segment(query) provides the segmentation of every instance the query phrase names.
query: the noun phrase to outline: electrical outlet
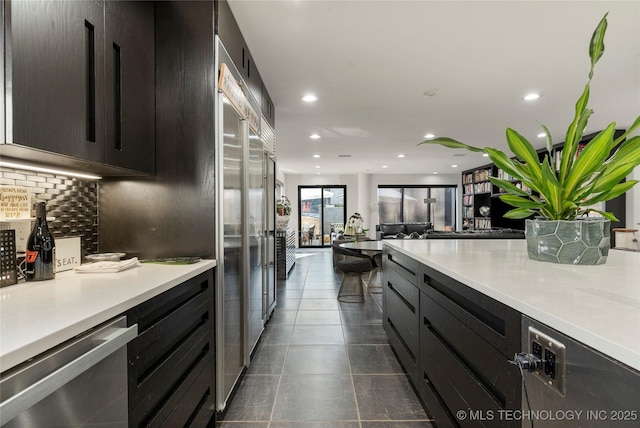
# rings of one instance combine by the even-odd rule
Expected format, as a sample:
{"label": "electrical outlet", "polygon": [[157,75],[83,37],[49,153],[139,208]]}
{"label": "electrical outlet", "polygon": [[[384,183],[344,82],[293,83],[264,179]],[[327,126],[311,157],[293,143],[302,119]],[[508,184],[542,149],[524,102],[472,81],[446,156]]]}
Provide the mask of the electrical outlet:
{"label": "electrical outlet", "polygon": [[556,378],[556,357],[554,352],[550,350],[545,348],[544,353],[544,361],[543,366],[545,375],[553,380],[557,379]]}
{"label": "electrical outlet", "polygon": [[566,396],[566,347],[557,340],[533,327],[529,326],[528,331],[529,352],[542,360],[542,368],[533,372],[535,377],[557,392],[562,396]]}
{"label": "electrical outlet", "polygon": [[543,360],[542,349],[542,345],[534,340],[531,344],[531,353],[542,361]]}

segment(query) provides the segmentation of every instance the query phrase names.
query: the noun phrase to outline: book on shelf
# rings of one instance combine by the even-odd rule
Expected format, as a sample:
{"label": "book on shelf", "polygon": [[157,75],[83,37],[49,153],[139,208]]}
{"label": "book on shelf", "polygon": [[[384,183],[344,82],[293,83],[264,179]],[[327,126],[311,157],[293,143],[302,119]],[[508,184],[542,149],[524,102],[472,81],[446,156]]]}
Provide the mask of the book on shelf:
{"label": "book on shelf", "polygon": [[467,206],[472,205],[473,205],[473,195],[464,195],[463,198],[463,205]]}
{"label": "book on shelf", "polygon": [[474,193],[474,189],[473,184],[465,184],[464,187],[464,194],[472,194]]}
{"label": "book on shelf", "polygon": [[472,193],[488,193],[492,192],[492,183],[488,181],[484,182],[474,184],[474,192]]}
{"label": "book on shelf", "polygon": [[476,218],[475,221],[475,228],[478,229],[491,229],[491,219],[487,218]]}
{"label": "book on shelf", "polygon": [[490,169],[483,169],[479,170],[475,170],[473,174],[474,178],[474,182],[487,181],[490,175]]}

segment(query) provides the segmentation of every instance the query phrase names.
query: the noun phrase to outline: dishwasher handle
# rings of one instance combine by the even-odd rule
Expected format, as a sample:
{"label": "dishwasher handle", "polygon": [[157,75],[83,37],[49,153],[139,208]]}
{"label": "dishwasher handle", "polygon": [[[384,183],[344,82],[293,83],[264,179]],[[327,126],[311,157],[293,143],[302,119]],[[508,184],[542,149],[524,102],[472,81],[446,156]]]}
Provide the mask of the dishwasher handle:
{"label": "dishwasher handle", "polygon": [[0,403],[0,414],[2,414],[2,425],[34,405],[77,377],[90,369],[101,361],[117,351],[137,336],[139,327],[136,323],[132,327],[114,329],[112,333],[105,337],[103,342],[80,356],[32,384],[15,395]]}

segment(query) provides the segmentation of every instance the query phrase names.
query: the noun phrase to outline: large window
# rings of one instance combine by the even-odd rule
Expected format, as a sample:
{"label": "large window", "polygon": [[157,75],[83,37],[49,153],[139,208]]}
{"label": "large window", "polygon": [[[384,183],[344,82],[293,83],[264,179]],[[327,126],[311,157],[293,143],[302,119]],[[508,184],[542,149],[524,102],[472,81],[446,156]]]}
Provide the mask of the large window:
{"label": "large window", "polygon": [[456,230],[456,210],[457,186],[378,186],[378,194],[379,218],[380,223],[392,223],[431,222],[435,230]]}

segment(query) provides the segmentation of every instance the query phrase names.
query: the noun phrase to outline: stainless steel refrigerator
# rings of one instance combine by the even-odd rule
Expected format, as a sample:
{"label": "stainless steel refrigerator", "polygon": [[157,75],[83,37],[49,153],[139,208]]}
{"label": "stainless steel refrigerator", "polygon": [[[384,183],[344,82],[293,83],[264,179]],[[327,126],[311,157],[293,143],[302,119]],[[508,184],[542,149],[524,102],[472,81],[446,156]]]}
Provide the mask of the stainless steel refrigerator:
{"label": "stainless steel refrigerator", "polygon": [[216,188],[216,235],[218,239],[216,245],[217,272],[216,281],[216,405],[218,411],[224,410],[228,398],[244,369],[250,365],[250,356],[262,333],[266,319],[275,305],[275,272],[274,261],[275,243],[272,238],[274,226],[273,214],[268,214],[273,208],[273,197],[268,197],[267,182],[274,183],[275,167],[269,168],[268,153],[263,142],[258,104],[250,93],[245,92],[246,86],[222,44],[218,40],[217,59],[218,73],[222,75],[216,87],[216,159],[215,166]]}

